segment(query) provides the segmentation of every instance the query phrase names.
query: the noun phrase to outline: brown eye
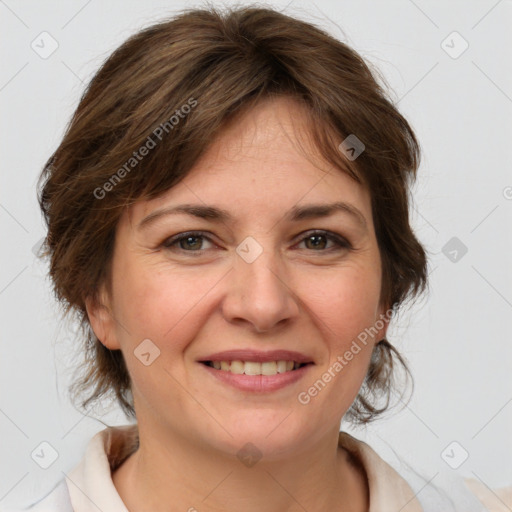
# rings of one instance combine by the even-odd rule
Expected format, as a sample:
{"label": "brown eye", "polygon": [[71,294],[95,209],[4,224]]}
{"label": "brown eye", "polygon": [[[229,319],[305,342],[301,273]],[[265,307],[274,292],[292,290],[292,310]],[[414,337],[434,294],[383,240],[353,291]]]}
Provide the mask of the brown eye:
{"label": "brown eye", "polygon": [[[202,237],[198,236],[188,236],[178,240],[178,245],[179,243],[180,248],[185,249],[189,248],[194,249],[200,249],[202,245]],[[200,240],[199,242],[197,241]]]}
{"label": "brown eye", "polygon": [[[350,243],[342,237],[326,231],[315,231],[307,234],[302,240],[306,245],[306,248],[318,252],[324,252],[334,250],[346,249],[351,248]],[[334,242],[334,247],[325,248],[329,241]]]}
{"label": "brown eye", "polygon": [[[202,232],[188,232],[181,233],[167,239],[160,245],[167,250],[191,254],[198,256],[211,247],[203,247],[206,241],[213,244],[210,238]],[[312,251],[320,253],[351,249],[351,244],[343,237],[327,231],[318,230],[307,233],[300,242],[306,244],[306,249]]]}
{"label": "brown eye", "polygon": [[162,243],[162,247],[163,247],[169,250],[176,250],[191,253],[200,253],[206,250],[203,246],[205,240],[212,242],[211,240],[201,232],[188,232],[186,233],[181,233],[168,239]]}

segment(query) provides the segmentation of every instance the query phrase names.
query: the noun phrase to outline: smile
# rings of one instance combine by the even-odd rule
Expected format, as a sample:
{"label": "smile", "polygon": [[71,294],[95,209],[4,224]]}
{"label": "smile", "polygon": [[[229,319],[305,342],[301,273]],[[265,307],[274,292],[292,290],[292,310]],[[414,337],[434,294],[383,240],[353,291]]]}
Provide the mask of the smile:
{"label": "smile", "polygon": [[204,360],[200,362],[200,367],[205,369],[211,376],[215,382],[219,382],[223,385],[246,392],[265,393],[274,392],[292,385],[303,379],[314,365],[312,362],[302,363],[289,360],[264,361],[262,362],[235,360],[229,361],[206,361]]}
{"label": "smile", "polygon": [[207,361],[203,363],[208,366],[218,370],[240,375],[242,374],[254,376],[260,375],[269,376],[280,374],[296,370],[307,364],[294,361],[289,361],[283,360],[262,362],[233,360],[234,361]]}

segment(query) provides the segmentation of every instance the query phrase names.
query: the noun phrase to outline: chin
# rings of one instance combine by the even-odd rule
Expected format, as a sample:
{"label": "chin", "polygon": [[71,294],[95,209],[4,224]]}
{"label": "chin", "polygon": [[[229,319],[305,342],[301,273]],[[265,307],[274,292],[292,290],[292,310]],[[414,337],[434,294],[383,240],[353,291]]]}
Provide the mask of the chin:
{"label": "chin", "polygon": [[304,424],[298,423],[294,412],[289,409],[285,409],[278,411],[262,410],[237,412],[237,419],[223,424],[232,437],[224,436],[218,449],[237,454],[240,458],[246,452],[254,451],[268,461],[288,457],[302,447],[313,434],[311,430],[312,426],[306,422]]}

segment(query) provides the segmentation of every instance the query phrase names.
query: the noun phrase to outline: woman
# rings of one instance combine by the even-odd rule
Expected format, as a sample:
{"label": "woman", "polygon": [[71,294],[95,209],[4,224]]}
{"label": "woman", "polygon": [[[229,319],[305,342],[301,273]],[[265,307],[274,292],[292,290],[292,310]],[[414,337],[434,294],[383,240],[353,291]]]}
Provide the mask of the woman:
{"label": "woman", "polygon": [[[48,225],[47,248],[55,291],[68,311],[77,313],[84,326],[87,370],[76,390],[89,393],[84,406],[111,392],[135,424],[103,430],[92,439],[80,464],[32,510],[117,511],[161,510],[382,511],[439,510],[441,495],[431,484],[420,493],[364,443],[339,430],[342,418],[364,424],[376,418],[388,407],[394,371],[405,363],[385,336],[393,312],[426,288],[426,253],[408,224],[408,192],[419,163],[419,146],[411,127],[387,98],[364,61],[353,50],[313,26],[269,9],[244,7],[223,13],[214,9],[190,10],[134,35],[112,54],[90,83],[57,150],[45,164],[39,201]],[[482,510],[482,504],[462,485],[456,492],[465,511]]]}

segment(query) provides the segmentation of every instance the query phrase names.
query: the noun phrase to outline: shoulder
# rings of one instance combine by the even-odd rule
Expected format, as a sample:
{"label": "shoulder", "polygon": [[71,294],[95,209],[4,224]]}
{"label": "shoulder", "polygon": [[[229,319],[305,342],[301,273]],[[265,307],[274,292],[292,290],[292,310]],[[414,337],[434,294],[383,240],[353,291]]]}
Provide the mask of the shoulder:
{"label": "shoulder", "polygon": [[339,432],[339,446],[347,450],[363,469],[367,480],[370,498],[370,512],[389,512],[397,510],[403,510],[409,512],[423,512],[423,511],[414,491],[406,480],[385,461],[366,443],[345,432]]}
{"label": "shoulder", "polygon": [[1,512],[74,512],[71,504],[69,491],[65,480],[63,479],[45,496],[26,508],[13,510],[6,510],[2,509]]}
{"label": "shoulder", "polygon": [[[459,475],[446,471],[442,469],[433,475],[428,475],[414,469],[391,448],[394,457],[384,459],[369,445],[345,432],[340,432],[340,444],[350,449],[362,462],[374,495],[384,503],[398,498],[402,501],[406,500],[404,511],[409,509],[414,502],[417,510],[425,512],[451,511],[456,512],[512,512],[512,487],[493,489],[474,479],[465,479]],[[408,501],[411,495],[415,498]]]}
{"label": "shoulder", "polygon": [[478,499],[486,507],[489,512],[510,512],[512,509],[512,486],[497,488],[490,488],[477,480],[472,478],[470,479],[465,479],[465,485]]}

